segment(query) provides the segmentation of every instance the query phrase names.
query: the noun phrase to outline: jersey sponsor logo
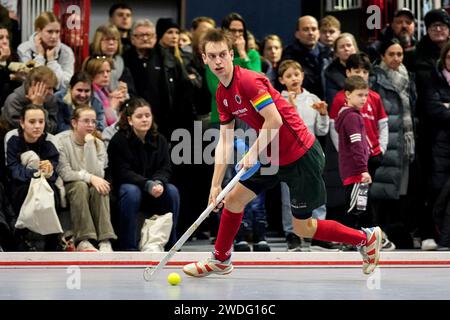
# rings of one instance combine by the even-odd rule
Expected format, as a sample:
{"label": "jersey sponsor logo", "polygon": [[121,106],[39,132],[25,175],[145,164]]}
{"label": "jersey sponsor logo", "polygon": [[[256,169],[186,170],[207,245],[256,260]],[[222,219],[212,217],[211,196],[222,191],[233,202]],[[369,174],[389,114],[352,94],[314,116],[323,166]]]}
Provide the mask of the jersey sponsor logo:
{"label": "jersey sponsor logo", "polygon": [[247,113],[248,109],[246,108],[242,108],[244,109],[239,109],[235,111],[232,112],[233,115],[237,116],[242,114]]}
{"label": "jersey sponsor logo", "polygon": [[238,104],[242,104],[242,100],[240,96],[239,95],[235,95],[235,100]]}

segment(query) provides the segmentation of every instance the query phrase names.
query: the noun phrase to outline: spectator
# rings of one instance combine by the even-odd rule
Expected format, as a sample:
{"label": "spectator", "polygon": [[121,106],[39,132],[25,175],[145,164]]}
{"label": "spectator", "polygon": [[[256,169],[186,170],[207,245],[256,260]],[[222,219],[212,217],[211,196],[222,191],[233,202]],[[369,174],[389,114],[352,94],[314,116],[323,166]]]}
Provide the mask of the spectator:
{"label": "spectator", "polygon": [[49,68],[45,66],[33,68],[27,76],[22,86],[21,86],[14,90],[7,98],[2,109],[2,116],[11,129],[19,127],[22,111],[27,105],[32,104],[43,107],[46,111],[46,119],[45,123],[47,127],[48,132],[52,133],[56,133],[57,129],[57,120],[58,108],[56,100],[53,95],[54,89],[57,85],[58,81],[53,71]]}
{"label": "spectator", "polygon": [[[179,202],[179,196],[177,188],[169,182],[171,174],[171,168],[167,141],[157,130],[149,104],[141,98],[133,98],[125,102],[125,107],[118,124],[119,130],[111,140],[108,149],[108,158],[113,177],[113,188],[118,195],[120,221],[119,226],[119,239],[121,250],[138,250],[138,244],[138,215],[142,210],[145,216],[150,216],[154,214],[162,215],[172,212],[173,216],[173,225],[171,233],[164,235],[165,242],[169,239],[168,245],[173,245],[176,241],[176,227],[178,218]],[[159,243],[162,247],[166,243]]]}
{"label": "spectator", "polygon": [[286,47],[283,51],[283,55],[282,60],[291,59],[300,63],[304,69],[305,77],[303,87],[320,98],[322,99],[324,95],[321,77],[324,68],[327,64],[327,60],[329,57],[329,51],[323,44],[319,42],[319,30],[317,20],[311,16],[303,16],[298,19],[295,34],[296,41]]}
{"label": "spectator", "polygon": [[95,110],[96,114],[97,130],[102,131],[105,123],[103,106],[100,100],[93,98],[92,87],[92,78],[85,72],[78,72],[73,75],[69,84],[68,90],[61,91],[56,94],[55,95],[58,106],[58,127],[57,132],[61,132],[70,129],[72,120],[73,111],[80,105],[90,105]]}
{"label": "spectator", "polygon": [[109,87],[109,91],[113,92],[126,84],[127,94],[134,95],[135,91],[133,78],[129,70],[125,65],[122,56],[122,45],[120,41],[120,34],[117,28],[113,25],[103,25],[98,27],[94,35],[93,41],[91,45],[91,54],[94,56],[105,56],[113,60],[114,64],[114,67],[111,71],[111,77]]}
{"label": "spectator", "polygon": [[383,42],[387,42],[394,38],[399,40],[399,42],[403,49],[404,53],[404,59],[403,63],[409,71],[414,72],[415,57],[415,53],[417,41],[415,37],[415,18],[413,12],[407,8],[401,8],[394,13],[393,20],[387,27],[382,30],[380,40],[375,41],[367,47],[367,52],[372,62],[380,60],[380,47]]}
{"label": "spectator", "polygon": [[183,29],[180,31],[179,45],[180,49],[181,49],[186,52],[192,53],[192,34],[190,31]]}
{"label": "spectator", "polygon": [[283,47],[281,38],[277,35],[267,35],[263,40],[262,45],[263,57],[268,63],[264,65],[268,66],[267,70],[262,70],[267,76],[275,88],[278,89],[282,86],[281,85],[278,80],[278,67],[281,60],[282,53],[283,51]]}
{"label": "spectator", "polygon": [[[304,75],[302,66],[297,62],[293,60],[285,60],[280,64],[279,71],[279,82],[287,88],[280,93],[284,98],[289,101],[303,120],[309,131],[317,136],[323,136],[328,133],[329,125],[329,120],[326,103],[320,100],[319,98],[302,87]],[[288,251],[301,251],[301,243],[299,237],[294,234],[292,224],[289,187],[285,182],[281,182],[282,221],[288,247]],[[328,243],[313,239],[310,248],[313,250],[323,250],[335,249]],[[324,204],[323,206],[313,210],[313,217],[321,220],[325,219],[326,213],[326,208]]]}
{"label": "spectator", "polygon": [[334,44],[336,40],[341,34],[341,25],[339,20],[335,17],[331,15],[327,15],[320,20],[319,27],[320,36],[319,39],[320,43],[321,43],[329,48],[331,55],[333,52]]}
{"label": "spectator", "polygon": [[8,10],[9,9],[0,4],[0,25],[2,25],[7,29],[9,30],[10,34],[10,45],[11,51],[16,52],[18,46],[21,42],[21,36],[19,26],[19,24],[15,15],[16,14],[11,14],[12,12]]}
{"label": "spectator", "polygon": [[[380,45],[381,62],[373,67],[372,89],[378,93],[382,99],[385,111],[387,113],[390,139],[387,149],[382,148],[384,155],[379,167],[372,176],[373,182],[371,189],[371,196],[374,200],[374,212],[377,222],[386,227],[385,231],[389,237],[400,248],[412,248],[412,239],[407,229],[407,224],[412,211],[419,207],[418,201],[421,197],[414,185],[416,178],[417,167],[413,162],[415,158],[414,118],[413,113],[416,101],[416,93],[414,79],[402,63],[403,57],[403,50],[399,40],[395,38]],[[390,247],[386,241],[383,245],[383,250],[396,249],[392,241]],[[406,237],[400,236],[397,230],[401,230]]]}
{"label": "spectator", "polygon": [[10,63],[18,59],[15,55],[11,50],[10,43],[9,29],[4,25],[0,24],[0,107],[3,105],[8,95],[12,93],[12,91],[21,84],[17,81],[13,81],[10,77],[12,74],[8,67],[9,67]]}
{"label": "spectator", "polygon": [[152,65],[150,60],[152,49],[156,41],[155,25],[149,20],[145,19],[143,20],[139,20],[134,23],[131,32],[131,41],[132,45],[129,50],[125,51],[123,57],[126,66],[130,71],[135,85],[136,93],[147,101],[151,101],[152,93],[156,88],[151,88],[149,78],[151,73],[155,71],[151,69]]}
{"label": "spectator", "polygon": [[118,109],[120,105],[126,98],[127,90],[125,85],[112,92],[108,90],[110,83],[111,71],[114,65],[111,59],[104,56],[94,56],[86,59],[82,68],[92,79],[93,97],[93,104],[103,106],[104,118],[104,127],[108,126],[114,123],[118,120]]}
{"label": "spectator", "polygon": [[125,52],[127,50],[131,47],[130,34],[129,34],[133,23],[132,18],[132,8],[128,4],[124,3],[117,3],[110,6],[109,13],[110,23],[117,27],[120,33],[121,46]]}
{"label": "spectator", "polygon": [[[6,163],[10,178],[10,182],[9,189],[11,193],[12,205],[14,211],[17,219],[20,212],[21,207],[28,193],[30,182],[36,172],[40,171],[44,175],[54,192],[55,208],[58,213],[60,206],[60,201],[59,190],[55,184],[58,176],[56,170],[59,159],[59,154],[56,146],[55,137],[45,132],[46,120],[46,112],[41,106],[30,104],[21,109],[20,118],[20,127],[9,132],[6,136],[5,141]],[[26,245],[26,239],[29,233],[27,229],[16,230],[16,234],[19,242],[19,251],[36,249]],[[45,235],[45,250],[55,251],[57,247],[58,234]],[[25,152],[28,156],[32,156],[39,159],[34,168],[27,166],[25,162]]]}
{"label": "spectator", "polygon": [[56,136],[59,144],[60,157],[57,171],[63,180],[69,203],[75,243],[77,251],[97,251],[91,241],[98,241],[99,252],[112,252],[111,240],[117,238],[112,227],[110,217],[110,204],[109,199],[110,185],[104,178],[104,172],[107,156],[104,144],[98,137],[99,133],[96,130],[96,111],[88,106],[79,105],[72,113],[72,130],[64,131]]}
{"label": "spectator", "polygon": [[350,55],[354,54],[359,52],[358,46],[355,39],[353,35],[349,33],[342,33],[336,40],[333,46],[333,50],[336,57],[330,65],[325,69],[324,76],[325,100],[327,104],[331,105],[335,96],[337,92],[343,89],[344,84],[346,77],[346,62]]}
{"label": "spectator", "polygon": [[74,54],[71,48],[61,42],[60,37],[60,33],[61,27],[58,18],[51,12],[43,12],[36,18],[34,26],[36,31],[30,36],[29,40],[20,44],[17,50],[20,60],[25,63],[31,60],[35,60],[35,66],[46,66],[54,72],[58,80],[58,84],[54,88],[58,90],[66,88],[74,72],[74,67],[75,59]]}
{"label": "spectator", "polygon": [[430,201],[434,209],[434,216],[437,227],[439,231],[439,246],[444,247],[450,247],[450,224],[448,212],[448,202],[450,170],[450,135],[447,124],[450,119],[450,112],[448,107],[450,100],[450,43],[447,43],[442,49],[440,58],[435,69],[432,72],[424,90],[424,100],[426,103],[424,112],[428,122],[433,124],[430,131],[431,155],[432,160],[430,169],[431,175],[429,182],[429,188],[431,191]]}

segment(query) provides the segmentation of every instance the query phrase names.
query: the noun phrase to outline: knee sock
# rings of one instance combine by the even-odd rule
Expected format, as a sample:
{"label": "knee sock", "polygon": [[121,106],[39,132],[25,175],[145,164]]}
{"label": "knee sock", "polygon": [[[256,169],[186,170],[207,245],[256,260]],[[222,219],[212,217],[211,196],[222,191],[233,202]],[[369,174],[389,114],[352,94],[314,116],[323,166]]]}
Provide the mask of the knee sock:
{"label": "knee sock", "polygon": [[222,212],[217,238],[215,243],[215,247],[214,254],[216,258],[221,261],[225,261],[229,258],[231,254],[231,250],[233,243],[235,237],[240,227],[242,220],[243,216],[243,212],[238,213],[234,213],[224,208]]}
{"label": "knee sock", "polygon": [[360,246],[365,245],[366,241],[366,234],[362,231],[350,228],[343,225],[335,221],[331,220],[317,220],[317,229],[313,237],[315,239],[323,241],[332,242],[339,242],[356,246]]}

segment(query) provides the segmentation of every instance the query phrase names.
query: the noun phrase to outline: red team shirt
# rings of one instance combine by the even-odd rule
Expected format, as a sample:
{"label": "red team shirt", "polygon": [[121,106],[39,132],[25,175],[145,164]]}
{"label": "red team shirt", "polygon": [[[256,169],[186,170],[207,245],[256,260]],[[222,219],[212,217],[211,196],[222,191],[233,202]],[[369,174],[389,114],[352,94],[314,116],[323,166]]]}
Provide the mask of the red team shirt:
{"label": "red team shirt", "polygon": [[[369,153],[370,157],[378,155],[382,152],[381,149],[379,139],[379,131],[378,122],[382,119],[388,119],[381,101],[379,94],[374,91],[369,89],[369,95],[366,103],[360,111],[361,114],[364,120],[367,136],[367,140],[369,147]],[[341,108],[346,105],[345,94],[343,90],[341,90],[335,95],[329,114],[330,120],[336,120]]]}
{"label": "red team shirt", "polygon": [[269,80],[262,74],[235,66],[232,80],[228,87],[223,86],[220,82],[216,93],[216,97],[221,124],[226,124],[230,122],[235,118],[240,118],[251,127],[259,132],[263,125],[264,119],[258,112],[271,103],[274,103],[283,121],[279,131],[279,162],[271,164],[280,165],[287,165],[297,160],[305,154],[313,144],[315,140],[314,134],[310,133],[307,127],[299,116],[294,107],[286,100],[281,95],[278,91],[273,88]]}

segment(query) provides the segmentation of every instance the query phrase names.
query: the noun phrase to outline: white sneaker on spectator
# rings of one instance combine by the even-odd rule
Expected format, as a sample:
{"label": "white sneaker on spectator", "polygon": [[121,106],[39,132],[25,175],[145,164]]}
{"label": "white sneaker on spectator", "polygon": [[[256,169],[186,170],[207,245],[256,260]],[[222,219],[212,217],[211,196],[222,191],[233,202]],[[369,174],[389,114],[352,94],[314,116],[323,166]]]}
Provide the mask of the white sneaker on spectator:
{"label": "white sneaker on spectator", "polygon": [[99,251],[102,252],[113,252],[113,250],[111,244],[109,240],[104,240],[99,243]]}
{"label": "white sneaker on spectator", "polygon": [[99,249],[95,248],[89,240],[82,240],[77,246],[77,251],[88,252],[97,252],[98,250]]}
{"label": "white sneaker on spectator", "polygon": [[162,245],[154,244],[150,244],[148,245],[147,245],[142,248],[142,252],[164,252],[164,249],[160,246]]}
{"label": "white sneaker on spectator", "polygon": [[438,246],[434,239],[430,238],[431,239],[426,239],[422,241],[421,248],[421,250],[426,251],[432,251],[437,249],[438,247]]}

